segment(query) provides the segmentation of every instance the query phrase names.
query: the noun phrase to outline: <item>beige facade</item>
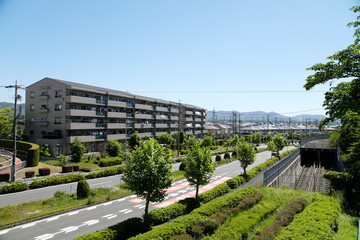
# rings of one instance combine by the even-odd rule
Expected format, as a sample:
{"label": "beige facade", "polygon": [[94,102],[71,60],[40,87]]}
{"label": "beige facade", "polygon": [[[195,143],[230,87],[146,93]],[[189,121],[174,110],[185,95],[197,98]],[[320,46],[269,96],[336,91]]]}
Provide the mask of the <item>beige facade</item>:
{"label": "beige facade", "polygon": [[44,78],[26,88],[26,110],[25,132],[29,137],[31,141],[40,145],[49,144],[52,155],[68,154],[70,146],[76,136],[80,138],[89,152],[100,151],[108,140],[117,139],[123,142],[136,130],[142,138],[156,137],[165,133],[176,134],[179,129],[189,135],[203,136],[206,132],[204,125],[206,121],[206,110],[192,105],[182,104],[132,94],[124,92],[49,78]]}

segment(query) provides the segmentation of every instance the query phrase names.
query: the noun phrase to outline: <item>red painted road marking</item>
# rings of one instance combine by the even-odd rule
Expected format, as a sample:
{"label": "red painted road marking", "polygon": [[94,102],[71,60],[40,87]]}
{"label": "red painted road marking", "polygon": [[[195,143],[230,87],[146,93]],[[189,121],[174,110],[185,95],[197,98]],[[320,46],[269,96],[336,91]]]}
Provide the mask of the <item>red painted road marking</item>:
{"label": "red painted road marking", "polygon": [[[188,193],[182,195],[178,197],[168,200],[156,205],[154,205],[155,208],[159,208],[168,206],[183,199],[190,197],[194,197],[196,192],[195,190]],[[220,184],[225,182],[227,180],[231,178],[229,177],[224,177],[208,184],[203,187],[199,188],[199,193],[201,193],[209,190],[215,187]]]}
{"label": "red painted road marking", "polygon": [[[169,193],[179,190],[188,186],[189,186],[189,183],[187,182],[183,183],[182,183],[171,187],[166,190],[167,193]],[[140,203],[145,201],[144,199],[136,198],[129,200],[129,202],[136,203]]]}

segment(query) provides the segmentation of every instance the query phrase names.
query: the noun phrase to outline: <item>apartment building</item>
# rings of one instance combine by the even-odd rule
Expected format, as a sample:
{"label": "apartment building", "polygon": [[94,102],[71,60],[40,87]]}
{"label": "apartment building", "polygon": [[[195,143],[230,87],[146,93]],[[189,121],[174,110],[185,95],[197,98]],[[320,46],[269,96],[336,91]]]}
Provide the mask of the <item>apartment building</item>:
{"label": "apartment building", "polygon": [[71,144],[76,137],[80,138],[89,152],[101,151],[105,146],[106,141],[114,139],[124,142],[133,132],[138,131],[140,137],[145,138],[157,137],[165,133],[174,134],[182,130],[188,135],[194,135],[201,138],[206,132],[204,125],[206,121],[206,110],[192,105],[178,103],[131,94],[131,93],[49,78],[44,78],[26,88],[26,110],[25,132],[29,137],[31,142],[41,145],[48,144],[52,155],[68,154]]}

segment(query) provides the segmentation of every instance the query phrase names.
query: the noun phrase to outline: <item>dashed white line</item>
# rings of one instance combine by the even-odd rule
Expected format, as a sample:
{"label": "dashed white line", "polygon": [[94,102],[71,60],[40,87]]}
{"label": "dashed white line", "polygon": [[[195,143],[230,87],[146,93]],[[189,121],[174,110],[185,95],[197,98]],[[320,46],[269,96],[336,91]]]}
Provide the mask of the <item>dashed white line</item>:
{"label": "dashed white line", "polygon": [[36,223],[37,222],[33,222],[28,224],[22,225],[21,229],[22,229],[34,226]]}
{"label": "dashed white line", "polygon": [[143,204],[139,204],[134,206],[136,208],[137,208],[141,206],[143,206]]}
{"label": "dashed white line", "polygon": [[76,230],[80,227],[76,226],[70,226],[62,229],[60,229],[66,233],[68,233]]}
{"label": "dashed white line", "polygon": [[107,202],[103,204],[103,206],[107,206],[112,204],[113,202],[112,200],[111,202]]}
{"label": "dashed white line", "polygon": [[101,217],[103,218],[107,218],[113,216],[115,214],[109,214],[107,215]]}
{"label": "dashed white line", "polygon": [[139,209],[145,208],[145,205],[141,206],[140,205]]}
{"label": "dashed white line", "polygon": [[0,235],[2,235],[7,233],[11,230],[9,229],[4,230],[0,231]]}
{"label": "dashed white line", "polygon": [[118,211],[120,212],[124,212],[130,210],[128,209],[124,209],[122,210]]}
{"label": "dashed white line", "polygon": [[134,210],[127,210],[129,211],[125,211],[124,214],[127,214],[133,211]]}
{"label": "dashed white line", "polygon": [[68,213],[68,216],[71,216],[79,213],[79,211],[75,211]]}
{"label": "dashed white line", "polygon": [[109,220],[118,216],[114,214],[114,215],[107,218]]}
{"label": "dashed white line", "polygon": [[89,211],[90,210],[96,209],[98,207],[96,206],[91,206],[93,207],[89,207],[85,209]]}
{"label": "dashed white line", "polygon": [[46,234],[39,236],[34,238],[34,239],[39,240],[45,240],[53,238],[55,234]]}
{"label": "dashed white line", "polygon": [[53,217],[52,217],[46,220],[48,222],[53,221],[59,219],[59,216],[55,216]]}

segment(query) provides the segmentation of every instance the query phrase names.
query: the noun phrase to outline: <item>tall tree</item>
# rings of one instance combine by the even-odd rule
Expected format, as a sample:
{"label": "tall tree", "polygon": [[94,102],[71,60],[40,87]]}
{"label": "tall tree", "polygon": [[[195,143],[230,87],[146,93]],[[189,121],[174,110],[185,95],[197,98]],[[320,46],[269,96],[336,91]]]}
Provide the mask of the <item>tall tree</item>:
{"label": "tall tree", "polygon": [[129,138],[128,143],[130,147],[134,149],[137,145],[138,146],[141,140],[141,137],[139,136],[137,131],[136,131],[132,133]]}
{"label": "tall tree", "polygon": [[206,135],[208,136],[205,136],[201,142],[201,146],[204,147],[209,147],[213,145],[213,137],[210,135]]}
{"label": "tall tree", "polygon": [[279,153],[286,145],[286,141],[279,132],[273,138],[268,144],[267,150],[273,151]]}
{"label": "tall tree", "polygon": [[240,162],[241,168],[242,166],[244,173],[242,174],[246,175],[246,168],[253,163],[254,163],[256,156],[256,152],[250,144],[246,142],[239,142],[236,149],[238,159]]}
{"label": "tall tree", "polygon": [[[13,131],[13,123],[14,109],[13,107],[10,107],[6,108],[0,109],[0,139],[12,139]],[[17,135],[21,134],[21,130],[17,130]]]}
{"label": "tall tree", "polygon": [[113,140],[109,140],[106,145],[106,151],[108,155],[112,157],[116,157],[120,155],[122,152],[123,147],[121,143],[118,140],[114,139]]}
{"label": "tall tree", "polygon": [[72,160],[75,162],[80,162],[80,161],[82,157],[86,151],[86,147],[85,146],[82,142],[80,138],[76,137],[75,138],[70,148],[70,155],[72,156]]}
{"label": "tall tree", "polygon": [[123,177],[124,181],[127,185],[138,197],[146,200],[144,220],[147,221],[148,210],[150,202],[162,201],[166,195],[166,188],[170,187],[173,181],[172,172],[172,167],[169,150],[162,146],[154,139],[150,139],[145,141],[140,141],[139,146],[129,154]]}
{"label": "tall tree", "polygon": [[200,147],[198,143],[195,143],[192,147],[186,159],[185,176],[189,183],[196,186],[196,191],[195,198],[198,199],[199,186],[204,185],[208,183],[212,175],[214,169],[212,162],[212,156],[209,148],[204,147]]}
{"label": "tall tree", "polygon": [[175,141],[174,138],[168,133],[167,133],[160,135],[157,139],[157,141],[160,143],[158,144],[163,144],[170,145]]}

